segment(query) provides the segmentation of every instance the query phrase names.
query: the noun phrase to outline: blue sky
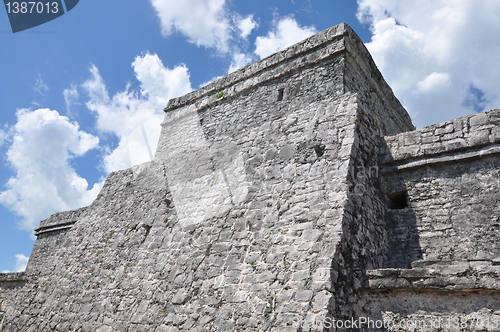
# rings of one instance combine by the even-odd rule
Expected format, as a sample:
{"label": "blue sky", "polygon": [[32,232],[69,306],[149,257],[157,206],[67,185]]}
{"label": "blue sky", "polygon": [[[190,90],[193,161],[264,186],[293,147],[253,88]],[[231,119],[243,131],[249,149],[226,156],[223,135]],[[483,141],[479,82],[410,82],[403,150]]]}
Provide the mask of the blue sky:
{"label": "blue sky", "polygon": [[169,98],[181,95],[231,71],[299,41],[314,33],[343,22],[350,24],[367,45],[384,76],[419,127],[472,113],[500,107],[499,89],[500,19],[500,2],[484,0],[424,0],[417,2],[390,0],[259,0],[247,1],[225,0],[139,0],[133,1],[103,0],[80,0],[79,4],[67,14],[40,26],[13,35],[5,9],[0,9],[0,186],[0,271],[21,270],[33,246],[33,230],[41,220],[56,212],[88,205],[96,196],[107,174],[148,160],[149,156],[142,132],[143,127],[153,153],[158,137],[162,111]]}

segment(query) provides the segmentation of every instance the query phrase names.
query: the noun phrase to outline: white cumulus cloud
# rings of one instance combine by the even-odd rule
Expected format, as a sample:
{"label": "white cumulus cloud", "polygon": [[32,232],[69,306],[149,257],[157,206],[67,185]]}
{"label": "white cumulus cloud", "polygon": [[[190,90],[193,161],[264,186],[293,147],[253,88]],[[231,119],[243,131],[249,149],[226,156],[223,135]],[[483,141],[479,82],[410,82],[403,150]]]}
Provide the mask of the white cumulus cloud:
{"label": "white cumulus cloud", "polygon": [[[0,142],[8,145],[7,159],[15,174],[5,184],[6,190],[0,193],[0,202],[21,217],[20,228],[31,231],[44,219],[56,212],[78,208],[90,204],[97,195],[103,183],[97,183],[90,189],[87,180],[79,176],[70,164],[72,159],[98,147],[99,138],[80,130],[79,125],[56,111],[47,109],[27,110],[17,110],[17,123],[8,130],[0,130]],[[163,118],[163,109],[170,98],[181,95],[191,90],[188,71],[184,64],[171,69],[165,68],[157,55],[146,54],[136,57],[132,65],[141,88],[136,91],[131,91],[130,87],[112,96],[108,94],[106,86],[96,67],[91,67],[91,78],[84,83],[83,87],[89,95],[87,106],[96,116],[96,123],[99,133],[111,133],[117,136],[120,142],[116,148],[102,147],[109,152],[104,158],[104,171],[109,172],[130,167],[133,165],[151,160],[160,134],[160,124]],[[79,97],[78,86],[73,84],[62,92],[69,112]]]}
{"label": "white cumulus cloud", "polygon": [[85,104],[96,116],[98,129],[102,132],[107,132],[115,135],[119,140],[119,145],[104,158],[104,167],[106,172],[129,168],[133,165],[148,161],[156,149],[160,133],[160,125],[164,115],[163,110],[170,98],[182,95],[192,90],[187,67],[183,65],[176,66],[173,70],[166,68],[156,54],[147,54],[136,57],[132,65],[140,85],[140,91],[131,90],[129,86],[123,91],[109,97],[106,85],[96,66],[90,68],[91,78],[82,85],[88,94],[90,100]]}
{"label": "white cumulus cloud", "polygon": [[[21,272],[25,271],[29,259],[30,258],[22,254],[16,254],[15,257],[16,257],[16,261],[15,265],[14,272]],[[0,272],[3,273],[10,273],[13,271],[8,270],[4,270]]]}
{"label": "white cumulus cloud", "polygon": [[439,73],[433,72],[422,80],[417,82],[417,86],[420,91],[424,93],[432,91],[440,91],[445,88],[449,86],[451,82],[450,77],[447,73]]}
{"label": "white cumulus cloud", "polygon": [[262,59],[270,55],[307,38],[317,32],[314,27],[301,27],[293,17],[286,17],[273,22],[273,29],[268,32],[267,36],[263,37],[261,36],[256,38],[255,44],[256,48],[254,53]]}
{"label": "white cumulus cloud", "polygon": [[232,29],[230,17],[229,18],[225,0],[185,0],[181,1],[175,0],[151,0],[151,3],[156,11],[161,23],[162,32],[165,37],[177,31],[188,37],[189,41],[199,46],[211,47],[223,52],[229,51],[229,41],[231,37]]}
{"label": "white cumulus cloud", "polygon": [[257,27],[257,23],[253,20],[253,15],[250,15],[244,18],[238,18],[236,21],[238,28],[240,31],[240,37],[245,39],[246,38],[251,34],[252,30],[256,28]]}
{"label": "white cumulus cloud", "polygon": [[217,55],[230,59],[229,73],[253,61],[254,57],[250,52],[245,53],[249,43],[248,38],[252,32],[258,25],[252,15],[242,15],[229,9],[226,0],[187,0],[183,1],[171,0],[149,0],[158,15],[163,35],[166,37],[176,32],[186,36],[188,41],[198,46],[205,47],[215,50]]}
{"label": "white cumulus cloud", "polygon": [[444,121],[474,112],[500,107],[500,63],[497,58],[500,53],[500,40],[496,31],[500,31],[500,2],[487,0],[424,0],[420,1],[386,0],[358,0],[358,17],[361,22],[370,24],[373,35],[371,42],[367,46],[379,68],[399,99],[411,114],[415,124],[420,127]]}
{"label": "white cumulus cloud", "polygon": [[15,257],[16,257],[15,272],[21,272],[25,270],[29,259],[30,258],[22,254],[16,254]]}
{"label": "white cumulus cloud", "polygon": [[0,203],[7,207],[22,217],[20,228],[31,231],[37,226],[39,222],[56,212],[76,208],[90,204],[100,190],[101,184],[97,184],[89,190],[87,181],[78,175],[69,163],[71,159],[82,155],[98,146],[99,138],[80,130],[78,124],[70,122],[68,118],[48,109],[39,109],[34,111],[23,109],[17,111],[17,122],[13,127],[10,134],[12,142],[7,153],[7,160],[15,171],[16,175],[10,178],[4,186],[8,189],[0,193]]}

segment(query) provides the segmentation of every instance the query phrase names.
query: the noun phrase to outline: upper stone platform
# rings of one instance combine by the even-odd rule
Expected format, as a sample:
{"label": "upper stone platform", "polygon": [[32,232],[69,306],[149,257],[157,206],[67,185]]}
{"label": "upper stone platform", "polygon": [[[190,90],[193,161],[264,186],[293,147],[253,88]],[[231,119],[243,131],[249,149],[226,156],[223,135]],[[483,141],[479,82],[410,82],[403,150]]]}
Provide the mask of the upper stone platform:
{"label": "upper stone platform", "polygon": [[[362,99],[369,99],[374,93],[387,107],[383,110],[375,110],[382,123],[386,134],[393,134],[414,129],[410,117],[393,94],[392,90],[381,75],[368,51],[356,33],[347,24],[343,23],[318,33],[313,36],[259,61],[246,66],[199,89],[177,98],[171,99],[165,109],[166,112],[189,105],[193,106],[199,111],[223,100],[230,99],[256,88],[258,86],[285,79],[292,74],[340,55],[345,57],[344,68],[338,73],[342,78],[342,83],[335,92],[339,95],[348,92],[361,94]],[[324,81],[333,80],[333,77],[324,77]],[[315,87],[321,92],[321,85]],[[326,95],[322,98],[326,99],[332,95]]]}

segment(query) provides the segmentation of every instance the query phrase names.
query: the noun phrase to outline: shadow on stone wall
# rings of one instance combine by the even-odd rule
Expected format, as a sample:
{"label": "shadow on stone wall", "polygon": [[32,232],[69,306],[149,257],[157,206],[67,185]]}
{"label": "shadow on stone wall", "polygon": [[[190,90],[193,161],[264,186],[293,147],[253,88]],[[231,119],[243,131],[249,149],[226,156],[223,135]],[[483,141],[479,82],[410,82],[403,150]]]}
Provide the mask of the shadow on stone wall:
{"label": "shadow on stone wall", "polygon": [[[381,134],[369,130],[370,126],[366,124],[359,127],[360,146],[366,151],[361,158],[359,153],[351,165],[352,170],[349,174],[348,181],[351,185],[342,218],[342,238],[333,257],[331,268],[332,296],[329,305],[329,314],[323,328],[324,332],[341,330],[334,322],[345,322],[359,319],[358,315],[363,312],[362,296],[359,292],[367,286],[366,270],[389,268],[411,268],[412,262],[422,259],[422,250],[417,225],[417,218],[404,180],[393,174],[386,174],[378,161],[377,151],[384,151],[384,140],[377,141],[371,138]],[[360,122],[364,119],[361,113]]]}
{"label": "shadow on stone wall", "polygon": [[388,241],[388,249],[387,258],[383,268],[411,268],[411,263],[422,258],[422,250],[418,233],[416,216],[412,208],[408,206],[408,198],[405,190],[398,195],[401,200],[406,199],[406,205],[390,205],[393,203],[400,203],[393,201],[394,198],[389,195],[388,199],[390,208],[386,211],[386,229]]}
{"label": "shadow on stone wall", "polygon": [[411,262],[423,259],[423,253],[419,233],[417,226],[417,218],[407,184],[404,176],[400,173],[391,172],[391,164],[394,159],[385,139],[382,139],[379,159],[381,163],[381,190],[385,200],[386,205],[385,218],[385,234],[387,237],[387,254],[385,258],[384,263],[380,268],[402,268],[406,269],[411,268]]}

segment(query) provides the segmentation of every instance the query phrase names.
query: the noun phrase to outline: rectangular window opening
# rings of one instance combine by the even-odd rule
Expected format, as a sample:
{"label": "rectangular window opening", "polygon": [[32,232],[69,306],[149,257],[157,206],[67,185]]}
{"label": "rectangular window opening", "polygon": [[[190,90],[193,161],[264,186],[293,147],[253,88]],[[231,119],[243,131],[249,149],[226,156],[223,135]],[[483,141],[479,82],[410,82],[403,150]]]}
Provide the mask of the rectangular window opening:
{"label": "rectangular window opening", "polygon": [[284,88],[282,88],[278,90],[278,96],[277,101],[281,101],[283,100],[284,92]]}
{"label": "rectangular window opening", "polygon": [[408,207],[408,196],[407,191],[402,191],[400,192],[393,193],[387,195],[389,209],[403,209],[407,207]]}

